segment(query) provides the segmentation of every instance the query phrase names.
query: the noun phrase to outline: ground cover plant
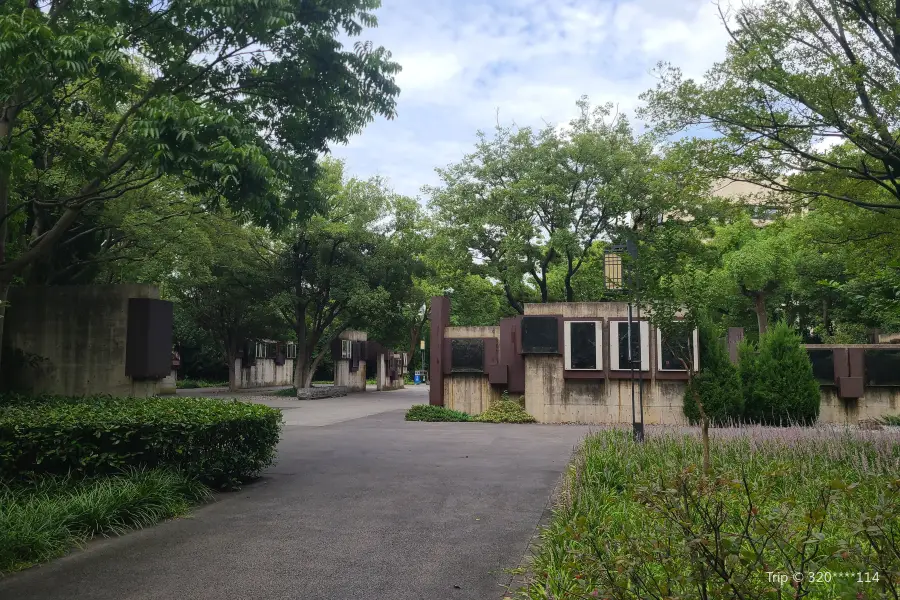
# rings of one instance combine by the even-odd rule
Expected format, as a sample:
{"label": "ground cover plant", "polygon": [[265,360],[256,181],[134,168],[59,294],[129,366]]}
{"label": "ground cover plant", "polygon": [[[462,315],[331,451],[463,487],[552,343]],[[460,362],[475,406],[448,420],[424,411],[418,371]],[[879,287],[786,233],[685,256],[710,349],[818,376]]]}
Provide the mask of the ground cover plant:
{"label": "ground cover plant", "polygon": [[475,420],[472,416],[464,412],[451,409],[441,406],[426,405],[414,405],[406,413],[405,420],[410,421],[451,422],[466,422]]}
{"label": "ground cover plant", "polygon": [[0,573],[18,570],[58,557],[96,536],[117,534],[153,524],[164,519],[183,515],[194,505],[210,497],[208,488],[192,478],[171,470],[157,469],[153,470],[130,470],[117,475],[97,478],[46,477],[27,485],[0,485]]}
{"label": "ground cover plant", "polygon": [[223,387],[227,387],[229,383],[222,381],[211,381],[191,379],[176,380],[176,387],[182,389],[195,389],[204,388]]}
{"label": "ground cover plant", "polygon": [[117,473],[128,468],[172,467],[213,487],[232,488],[257,475],[273,461],[282,421],[280,411],[261,405],[210,398],[178,398],[52,397],[32,398],[7,396],[0,404],[0,481],[13,482],[29,481],[47,475],[70,475],[74,477],[90,477]]}
{"label": "ground cover plant", "polygon": [[460,411],[441,406],[423,405],[415,405],[406,412],[406,421],[459,422],[508,423],[535,423],[535,419],[525,411],[520,400],[510,400],[505,394],[502,399],[491,402],[489,408],[479,415],[473,415]]}
{"label": "ground cover plant", "polygon": [[750,427],[718,429],[712,435],[712,472],[706,476],[700,467],[702,452],[696,430],[650,428],[645,444],[636,444],[623,429],[609,429],[589,436],[569,468],[557,506],[533,559],[529,583],[518,592],[523,598],[611,598],[620,599],[672,598],[821,599],[897,598],[900,587],[900,432],[882,431]]}

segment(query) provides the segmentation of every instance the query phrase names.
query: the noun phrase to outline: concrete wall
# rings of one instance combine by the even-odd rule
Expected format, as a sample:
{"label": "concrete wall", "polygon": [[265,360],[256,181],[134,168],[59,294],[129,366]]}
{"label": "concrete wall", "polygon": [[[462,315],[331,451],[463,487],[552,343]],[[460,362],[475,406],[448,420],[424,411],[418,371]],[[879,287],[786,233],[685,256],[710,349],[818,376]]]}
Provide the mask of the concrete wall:
{"label": "concrete wall", "polygon": [[[565,422],[590,423],[632,423],[632,385],[630,379],[565,379],[564,374],[564,355],[527,355],[525,359],[525,410],[540,422],[554,423]],[[649,356],[650,370],[643,372],[643,381],[637,379],[634,386],[635,410],[640,406],[641,393],[643,393],[643,415],[645,424],[686,424],[683,412],[684,381],[655,379],[657,366],[656,335],[652,331],[649,340],[650,351]],[[596,303],[567,303],[525,304],[525,315],[561,315],[565,318],[603,318],[603,359],[605,366],[609,367],[609,318],[627,318],[627,304],[619,302],[600,302]],[[635,311],[633,318],[639,317]]]}
{"label": "concrete wall", "polygon": [[293,385],[294,359],[286,359],[284,365],[276,365],[274,358],[256,359],[255,364],[247,368],[243,368],[242,359],[238,357],[235,361],[235,368],[238,375],[238,388],[245,389],[265,387],[288,386]]}
{"label": "concrete wall", "polygon": [[[335,375],[334,382],[334,386],[346,387],[351,391],[365,391],[366,387],[366,364],[364,360],[359,360],[359,368],[356,372],[350,373],[350,361],[345,359],[335,360],[335,367],[334,371]],[[354,341],[367,341],[367,336],[366,332],[352,330],[348,330],[343,332],[339,335],[339,339]]]}
{"label": "concrete wall", "polygon": [[836,386],[821,386],[820,423],[855,424],[861,421],[879,419],[887,415],[900,415],[900,387],[887,387],[869,386],[865,387],[865,395],[858,399],[843,399],[838,397]]}
{"label": "concrete wall", "polygon": [[135,381],[125,375],[126,348],[129,298],[159,298],[159,289],[149,285],[128,284],[124,285],[103,285],[35,287],[15,288],[10,290],[9,303],[4,320],[3,353],[5,387],[36,393],[83,395],[104,393],[119,396],[147,397],[157,393],[158,380]]}
{"label": "concrete wall", "polygon": [[177,371],[173,370],[170,374],[161,380],[158,387],[157,395],[173,395],[177,393]]}
{"label": "concrete wall", "polygon": [[[488,408],[490,402],[501,398],[503,389],[490,385],[487,374],[458,374],[444,375],[443,384],[444,391],[443,396],[444,406],[471,414],[479,414]],[[444,330],[446,338],[450,339],[499,338],[499,326],[448,327]]]}

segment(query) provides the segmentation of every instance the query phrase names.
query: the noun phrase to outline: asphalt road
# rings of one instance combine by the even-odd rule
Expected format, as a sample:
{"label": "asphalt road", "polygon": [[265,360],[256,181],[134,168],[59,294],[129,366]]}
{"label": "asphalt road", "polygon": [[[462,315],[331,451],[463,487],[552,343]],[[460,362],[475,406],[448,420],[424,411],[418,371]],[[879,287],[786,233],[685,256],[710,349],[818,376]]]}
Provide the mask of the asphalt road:
{"label": "asphalt road", "polygon": [[382,408],[361,407],[361,397],[351,396],[341,402],[320,399],[295,407],[282,399],[287,423],[279,449],[278,462],[263,479],[239,492],[219,495],[217,501],[196,510],[192,516],[114,538],[100,540],[57,561],[0,580],[0,600],[278,600],[347,599],[424,600],[501,598],[510,577],[504,570],[519,565],[554,486],[586,427],[460,423],[408,423],[403,420],[403,406],[428,401],[423,387],[394,392],[365,394]]}

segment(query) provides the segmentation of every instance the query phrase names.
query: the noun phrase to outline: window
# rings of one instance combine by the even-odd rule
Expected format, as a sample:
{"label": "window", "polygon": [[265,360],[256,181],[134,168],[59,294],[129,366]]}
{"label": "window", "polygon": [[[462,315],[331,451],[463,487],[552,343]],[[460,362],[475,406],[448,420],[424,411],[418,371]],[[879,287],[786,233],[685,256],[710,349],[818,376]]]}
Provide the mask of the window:
{"label": "window", "polygon": [[255,357],[259,359],[263,359],[268,358],[267,350],[268,348],[268,344],[261,342],[256,342]]}
{"label": "window", "polygon": [[526,354],[559,354],[558,319],[554,316],[526,316],[522,318],[521,333],[521,342],[522,352]]}
{"label": "window", "polygon": [[297,355],[297,345],[293,342],[289,342],[286,346],[286,359],[296,359]]}
{"label": "window", "polygon": [[341,340],[341,359],[350,359],[352,355],[352,344],[350,340]]}
{"label": "window", "polygon": [[565,359],[565,370],[603,370],[602,351],[602,321],[566,321],[564,333]]}
{"label": "window", "polygon": [[683,360],[690,360],[694,371],[699,370],[698,341],[698,330],[691,332],[669,340],[657,329],[657,345],[658,369],[662,371],[686,371]]}
{"label": "window", "polygon": [[629,336],[628,321],[610,321],[610,369],[615,370],[630,370],[632,366],[636,370],[649,371],[649,324],[645,321],[633,321],[630,333],[631,344],[630,353],[628,344]]}

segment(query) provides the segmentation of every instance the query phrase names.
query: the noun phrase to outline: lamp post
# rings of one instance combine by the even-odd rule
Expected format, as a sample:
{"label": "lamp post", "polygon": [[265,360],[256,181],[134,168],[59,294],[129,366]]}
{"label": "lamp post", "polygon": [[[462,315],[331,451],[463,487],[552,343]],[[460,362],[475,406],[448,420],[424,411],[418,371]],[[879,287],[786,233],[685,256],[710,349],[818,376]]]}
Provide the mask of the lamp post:
{"label": "lamp post", "polygon": [[420,342],[420,347],[422,358],[422,383],[426,383],[425,378],[426,380],[425,353],[425,341],[423,338]]}
{"label": "lamp post", "polygon": [[[643,375],[637,381],[638,395],[636,403],[635,386],[636,382],[635,371],[635,357],[640,361],[641,351],[639,346],[637,358],[634,354],[632,336],[634,319],[633,312],[633,304],[637,305],[636,321],[640,324],[639,281],[636,267],[638,254],[636,240],[628,234],[625,244],[610,245],[604,252],[604,269],[605,289],[616,294],[628,295],[627,324],[627,356],[630,368],[633,434],[635,441],[644,441],[643,402]],[[627,253],[629,257],[629,264],[623,265],[623,256]],[[640,325],[637,333],[640,335]]]}

